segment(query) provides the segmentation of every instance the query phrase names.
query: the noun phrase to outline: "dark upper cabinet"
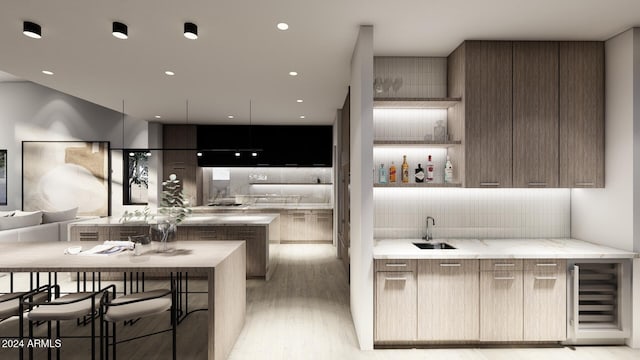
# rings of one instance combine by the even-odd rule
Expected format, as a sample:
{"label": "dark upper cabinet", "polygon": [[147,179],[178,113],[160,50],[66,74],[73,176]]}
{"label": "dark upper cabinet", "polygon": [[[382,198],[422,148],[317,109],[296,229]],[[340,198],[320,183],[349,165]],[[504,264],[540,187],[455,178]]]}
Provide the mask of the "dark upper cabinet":
{"label": "dark upper cabinet", "polygon": [[560,71],[559,86],[559,125],[560,147],[560,186],[573,188],[582,187],[604,187],[604,44],[600,42],[559,42],[559,67]]}
{"label": "dark upper cabinet", "polygon": [[321,167],[332,167],[333,130],[331,126],[266,126],[262,125],[252,126],[220,125],[200,125],[198,129],[198,148],[203,154],[198,160],[198,165],[211,167],[220,166],[238,167],[253,166],[264,166]]}
{"label": "dark upper cabinet", "polygon": [[512,187],[512,119],[512,103],[511,99],[512,89],[512,43],[508,41],[465,41],[464,85],[465,117],[465,187]]}
{"label": "dark upper cabinet", "polygon": [[558,42],[546,42],[530,41],[530,42],[513,42],[513,187],[558,187],[558,182],[558,77]]}

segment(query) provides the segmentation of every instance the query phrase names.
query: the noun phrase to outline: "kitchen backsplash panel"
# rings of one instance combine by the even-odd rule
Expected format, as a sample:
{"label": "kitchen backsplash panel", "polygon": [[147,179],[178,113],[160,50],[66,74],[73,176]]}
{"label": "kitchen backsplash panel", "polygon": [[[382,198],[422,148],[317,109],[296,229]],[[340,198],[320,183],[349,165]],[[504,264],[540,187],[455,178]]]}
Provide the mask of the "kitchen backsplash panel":
{"label": "kitchen backsplash panel", "polygon": [[407,98],[446,97],[447,89],[447,58],[443,57],[374,57],[374,97],[379,98],[389,98],[398,97]]}
{"label": "kitchen backsplash panel", "polygon": [[420,238],[425,235],[425,218],[431,215],[436,221],[432,233],[435,238],[541,238],[570,237],[570,191],[566,189],[474,189],[442,188],[374,188],[374,235],[375,239],[388,238]]}
{"label": "kitchen backsplash panel", "polygon": [[374,109],[373,122],[374,120],[374,140],[409,140],[416,141],[433,140],[434,128],[439,120],[446,126],[447,122],[447,109],[381,109]]}

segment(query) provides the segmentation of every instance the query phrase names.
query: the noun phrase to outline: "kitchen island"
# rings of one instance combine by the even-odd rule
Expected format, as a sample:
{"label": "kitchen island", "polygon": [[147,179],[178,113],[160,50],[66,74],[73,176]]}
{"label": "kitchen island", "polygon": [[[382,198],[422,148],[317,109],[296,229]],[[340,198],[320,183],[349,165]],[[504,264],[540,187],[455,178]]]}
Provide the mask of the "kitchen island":
{"label": "kitchen island", "polygon": [[[278,214],[230,214],[194,214],[188,217],[177,226],[176,241],[212,241],[243,240],[247,242],[246,250],[247,254],[246,269],[246,276],[269,279],[276,267],[278,246],[280,242],[280,218]],[[133,222],[121,223],[119,217],[105,217],[69,224],[69,241],[88,241],[127,240],[129,236],[149,234],[150,225],[144,222]]]}
{"label": "kitchen island", "polygon": [[[179,243],[179,250],[171,254],[146,253],[135,257],[132,251],[126,251],[118,254],[99,256],[65,255],[65,249],[81,245],[84,251],[94,244],[83,242],[49,242],[27,243],[8,243],[0,244],[0,272],[142,272],[150,274],[172,272],[185,272],[199,274],[206,274],[208,299],[207,304],[207,358],[211,360],[226,359],[234,345],[244,325],[246,312],[246,293],[245,264],[246,260],[245,243],[240,241],[212,241],[204,242],[187,241]],[[149,353],[147,358],[158,358],[165,354],[155,354]]]}

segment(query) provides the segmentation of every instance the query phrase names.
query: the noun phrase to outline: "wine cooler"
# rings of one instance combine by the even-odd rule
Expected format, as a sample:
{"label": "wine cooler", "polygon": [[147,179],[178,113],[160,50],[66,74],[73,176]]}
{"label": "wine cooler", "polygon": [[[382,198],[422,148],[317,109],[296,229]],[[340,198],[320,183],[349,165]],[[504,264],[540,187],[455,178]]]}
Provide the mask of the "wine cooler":
{"label": "wine cooler", "polygon": [[631,265],[629,260],[586,260],[582,262],[575,262],[569,265],[570,279],[568,283],[567,344],[624,344],[626,338],[630,337],[631,297]]}

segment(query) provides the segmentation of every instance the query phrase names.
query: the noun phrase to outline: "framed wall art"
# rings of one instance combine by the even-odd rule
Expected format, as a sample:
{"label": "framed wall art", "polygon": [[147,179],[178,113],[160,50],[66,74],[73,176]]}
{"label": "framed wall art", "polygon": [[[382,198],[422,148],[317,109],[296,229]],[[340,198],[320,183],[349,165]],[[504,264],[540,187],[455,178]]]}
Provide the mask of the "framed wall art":
{"label": "framed wall art", "polygon": [[0,205],[7,205],[7,150],[0,150]]}
{"label": "framed wall art", "polygon": [[109,142],[99,141],[94,142],[76,141],[48,141],[44,142],[30,141],[22,141],[23,178],[23,211],[43,210],[50,211],[58,211],[78,207],[78,215],[89,215],[106,216],[110,215],[110,147]]}

